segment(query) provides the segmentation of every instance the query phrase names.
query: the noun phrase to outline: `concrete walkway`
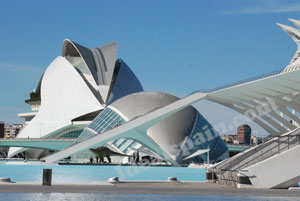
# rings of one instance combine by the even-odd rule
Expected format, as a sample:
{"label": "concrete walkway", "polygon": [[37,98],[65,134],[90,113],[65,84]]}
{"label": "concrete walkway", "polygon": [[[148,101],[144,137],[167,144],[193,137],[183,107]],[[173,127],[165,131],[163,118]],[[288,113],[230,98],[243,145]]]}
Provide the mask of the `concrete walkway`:
{"label": "concrete walkway", "polygon": [[300,197],[300,190],[290,190],[268,189],[239,189],[223,186],[216,184],[209,183],[177,182],[157,182],[159,183],[151,182],[129,182],[131,183],[105,184],[91,184],[87,185],[77,184],[72,185],[68,184],[57,184],[50,186],[43,186],[40,184],[35,183],[35,184],[14,183],[6,184],[0,184],[0,192],[22,192],[39,193],[39,192],[48,193],[96,193],[139,194],[192,194],[215,195],[228,195],[235,196],[233,195],[244,196],[263,196],[286,197]]}

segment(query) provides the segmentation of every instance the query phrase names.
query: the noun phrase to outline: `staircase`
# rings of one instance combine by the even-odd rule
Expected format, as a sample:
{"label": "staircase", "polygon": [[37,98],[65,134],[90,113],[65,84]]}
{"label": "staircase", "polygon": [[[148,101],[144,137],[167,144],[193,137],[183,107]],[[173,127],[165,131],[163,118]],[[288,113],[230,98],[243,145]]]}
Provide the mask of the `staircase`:
{"label": "staircase", "polygon": [[264,143],[251,148],[233,157],[223,161],[215,165],[208,170],[214,177],[218,183],[227,185],[232,186],[236,186],[239,182],[238,173],[241,173],[246,168],[250,167],[271,157],[277,155],[290,149],[300,145],[300,127],[294,130],[280,136],[274,138]]}

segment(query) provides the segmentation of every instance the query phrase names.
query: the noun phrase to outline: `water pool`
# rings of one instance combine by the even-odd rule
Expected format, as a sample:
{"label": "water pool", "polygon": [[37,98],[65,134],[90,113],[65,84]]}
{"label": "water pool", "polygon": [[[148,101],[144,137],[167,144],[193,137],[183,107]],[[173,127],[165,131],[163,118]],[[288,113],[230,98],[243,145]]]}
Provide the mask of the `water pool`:
{"label": "water pool", "polygon": [[143,180],[152,181],[166,181],[170,177],[177,177],[178,180],[183,181],[206,181],[206,172],[205,168],[170,167],[136,166],[130,166],[88,165],[47,165],[39,163],[32,163],[16,162],[12,163],[0,164],[0,177],[6,177],[11,178],[12,181],[17,182],[41,182],[43,169],[52,169],[52,183],[71,183],[76,182],[76,183],[100,181],[106,181],[112,177],[118,177],[122,181],[139,181]]}

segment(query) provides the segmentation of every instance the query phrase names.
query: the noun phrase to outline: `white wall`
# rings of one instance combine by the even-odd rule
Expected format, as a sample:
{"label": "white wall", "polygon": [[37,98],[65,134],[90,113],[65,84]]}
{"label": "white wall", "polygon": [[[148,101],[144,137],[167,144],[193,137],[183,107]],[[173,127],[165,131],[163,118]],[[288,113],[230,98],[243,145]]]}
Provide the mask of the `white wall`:
{"label": "white wall", "polygon": [[245,169],[241,173],[248,176],[254,188],[288,188],[289,186],[293,186],[297,185],[300,180],[300,162],[299,158],[300,154],[300,145],[279,154],[274,155],[274,156],[256,164]]}

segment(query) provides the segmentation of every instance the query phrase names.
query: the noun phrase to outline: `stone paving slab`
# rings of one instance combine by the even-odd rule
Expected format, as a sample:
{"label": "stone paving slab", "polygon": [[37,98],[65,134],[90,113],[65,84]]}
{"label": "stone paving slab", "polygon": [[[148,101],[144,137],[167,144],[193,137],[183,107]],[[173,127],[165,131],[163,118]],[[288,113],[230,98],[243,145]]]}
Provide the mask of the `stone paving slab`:
{"label": "stone paving slab", "polygon": [[218,195],[261,196],[288,197],[300,197],[300,190],[276,189],[239,189],[220,185],[211,183],[179,182],[132,182],[128,183],[124,182],[124,183],[111,184],[107,183],[91,183],[87,185],[81,184],[55,184],[51,186],[43,186],[37,183],[20,183],[0,184],[0,192],[22,192],[53,193],[51,192],[60,193],[113,193],[124,194],[128,193],[133,194],[189,194]]}

